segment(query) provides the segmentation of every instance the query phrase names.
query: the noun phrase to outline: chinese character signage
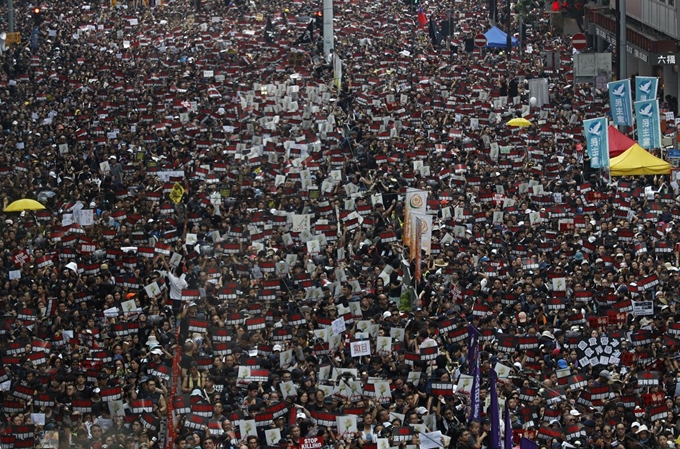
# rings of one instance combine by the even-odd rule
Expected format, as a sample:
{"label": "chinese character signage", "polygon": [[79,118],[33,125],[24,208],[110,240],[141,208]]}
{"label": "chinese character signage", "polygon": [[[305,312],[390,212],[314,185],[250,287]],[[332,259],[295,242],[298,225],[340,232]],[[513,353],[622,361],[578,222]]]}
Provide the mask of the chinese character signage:
{"label": "chinese character signage", "polygon": [[607,117],[601,117],[594,119],[584,120],[583,124],[585,137],[587,142],[587,149],[590,160],[591,168],[605,168],[609,165],[608,132]]}
{"label": "chinese character signage", "polygon": [[624,80],[608,83],[610,106],[612,119],[615,126],[623,125],[628,126],[632,126],[633,122],[631,86],[629,78]]}
{"label": "chinese character signage", "polygon": [[637,101],[634,105],[638,132],[638,142],[644,149],[661,148],[661,139],[660,120],[658,100]]}
{"label": "chinese character signage", "polygon": [[635,79],[635,97],[636,101],[642,101],[655,99],[657,95],[658,81],[658,77],[651,77],[637,76]]}
{"label": "chinese character signage", "polygon": [[369,340],[361,340],[359,341],[355,341],[350,343],[350,349],[351,357],[358,357],[371,355],[371,346]]}
{"label": "chinese character signage", "polygon": [[674,54],[659,54],[661,55],[656,55],[656,65],[675,65],[676,63],[676,55]]}

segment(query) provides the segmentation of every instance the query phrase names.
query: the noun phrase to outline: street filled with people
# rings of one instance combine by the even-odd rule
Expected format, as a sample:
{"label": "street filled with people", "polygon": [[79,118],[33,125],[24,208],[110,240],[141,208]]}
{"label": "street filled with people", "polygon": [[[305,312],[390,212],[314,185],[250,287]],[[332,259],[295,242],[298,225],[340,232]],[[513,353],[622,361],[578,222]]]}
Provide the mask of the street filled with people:
{"label": "street filled with people", "polygon": [[[486,4],[465,0],[445,4],[335,1],[333,51],[324,53],[322,4],[290,0],[279,2],[201,0],[84,2],[66,1],[43,4],[15,3],[15,24],[24,41],[7,47],[0,57],[0,195],[4,209],[17,200],[33,199],[0,220],[0,378],[1,448],[330,448],[585,449],[673,449],[680,437],[680,266],[678,182],[672,176],[609,177],[606,170],[591,170],[581,121],[610,114],[606,87],[573,83],[572,44],[541,13],[512,51],[474,47],[474,36],[491,28]],[[422,209],[427,246],[406,238],[408,208]],[[663,110],[678,113],[676,99],[659,100]],[[529,126],[507,126],[515,118],[527,119]],[[505,9],[499,8],[498,27],[506,23]]]}

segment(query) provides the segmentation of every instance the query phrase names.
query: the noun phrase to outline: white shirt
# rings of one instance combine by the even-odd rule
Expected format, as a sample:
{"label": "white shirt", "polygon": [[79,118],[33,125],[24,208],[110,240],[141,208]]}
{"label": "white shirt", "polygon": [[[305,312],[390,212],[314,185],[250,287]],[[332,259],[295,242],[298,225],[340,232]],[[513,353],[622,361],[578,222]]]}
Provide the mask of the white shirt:
{"label": "white shirt", "polygon": [[174,276],[172,273],[168,272],[167,274],[170,286],[170,299],[175,300],[181,300],[182,294],[182,290],[187,288],[188,284],[185,279],[186,275],[184,273],[179,277]]}

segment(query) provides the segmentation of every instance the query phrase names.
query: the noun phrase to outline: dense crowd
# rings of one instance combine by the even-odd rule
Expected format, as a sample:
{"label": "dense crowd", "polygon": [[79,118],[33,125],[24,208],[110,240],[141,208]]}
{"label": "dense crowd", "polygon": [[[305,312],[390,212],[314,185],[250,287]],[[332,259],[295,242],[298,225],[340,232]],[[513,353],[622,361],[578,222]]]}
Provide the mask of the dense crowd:
{"label": "dense crowd", "polygon": [[[118,2],[113,4],[65,1],[41,5],[44,17],[32,39],[31,4],[16,4],[16,22],[25,42],[4,52],[0,74],[1,145],[0,194],[4,206],[24,197],[40,200],[45,210],[3,214],[0,244],[1,447],[120,448],[311,448],[400,447],[494,449],[490,388],[496,377],[503,438],[542,449],[671,449],[680,435],[679,310],[678,183],[667,176],[612,179],[591,168],[582,143],[581,120],[608,114],[607,99],[594,85],[573,85],[570,43],[543,20],[533,23],[519,50],[474,50],[472,36],[489,28],[484,6],[467,0],[421,7],[430,22],[421,27],[416,9],[399,2],[336,2],[334,52],[326,58],[316,24],[320,6],[295,2]],[[427,213],[432,216],[431,247],[417,268],[402,242],[406,189],[427,191]],[[534,105],[535,87],[544,79],[549,96]],[[512,117],[528,118],[534,125],[518,129],[505,125]],[[559,53],[560,68],[547,67],[545,52]],[[479,374],[479,406],[473,384],[475,368]]]}

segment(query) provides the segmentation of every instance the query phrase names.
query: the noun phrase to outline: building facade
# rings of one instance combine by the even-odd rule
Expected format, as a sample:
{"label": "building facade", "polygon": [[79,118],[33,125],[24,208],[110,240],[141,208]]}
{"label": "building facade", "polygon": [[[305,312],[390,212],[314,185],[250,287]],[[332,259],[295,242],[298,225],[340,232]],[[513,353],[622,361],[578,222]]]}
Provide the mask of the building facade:
{"label": "building facade", "polygon": [[[618,0],[625,3],[627,20],[627,64],[625,77],[638,76],[655,76],[659,78],[659,91],[662,103],[666,96],[680,98],[679,67],[680,59],[678,41],[680,39],[679,0]],[[596,4],[589,4],[585,11],[584,29],[589,35],[592,48],[600,53],[616,47],[617,9],[617,0],[601,0]],[[672,111],[677,115],[678,111]]]}

